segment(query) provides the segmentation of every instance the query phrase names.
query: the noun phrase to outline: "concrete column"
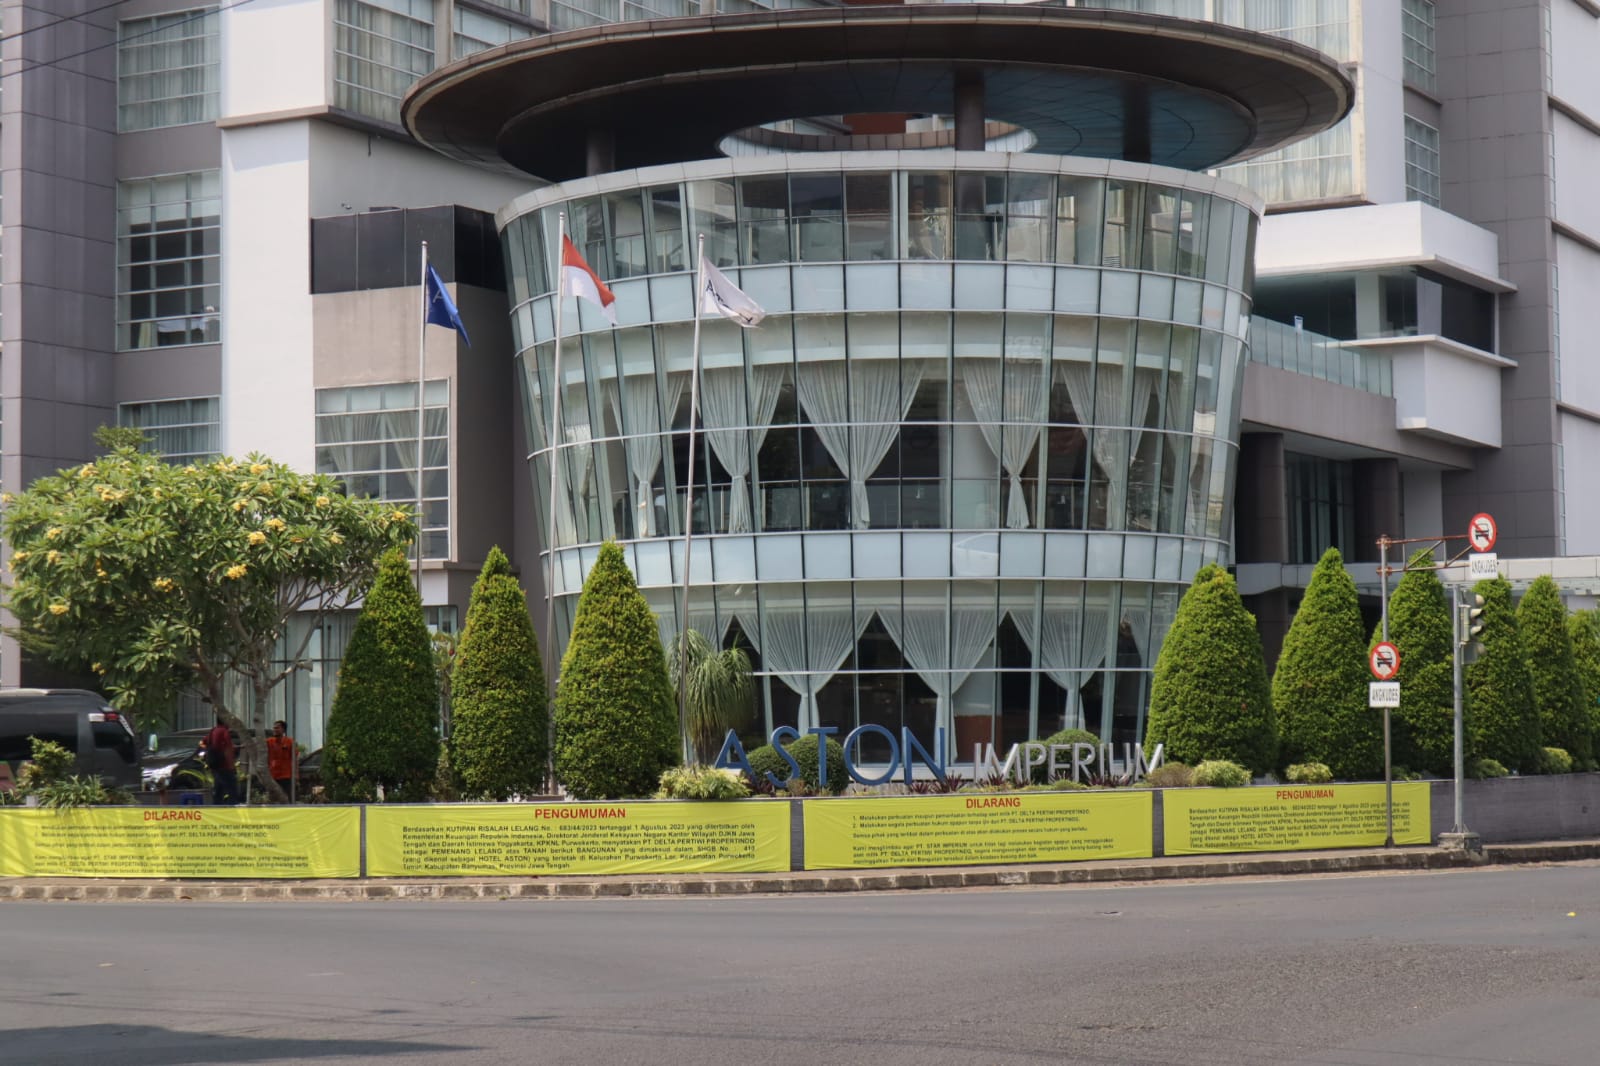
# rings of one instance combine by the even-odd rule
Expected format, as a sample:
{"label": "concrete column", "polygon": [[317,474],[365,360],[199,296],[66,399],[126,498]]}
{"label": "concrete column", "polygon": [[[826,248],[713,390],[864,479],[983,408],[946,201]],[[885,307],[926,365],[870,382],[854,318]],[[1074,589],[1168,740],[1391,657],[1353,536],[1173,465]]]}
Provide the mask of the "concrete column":
{"label": "concrete column", "polygon": [[615,136],[613,130],[601,128],[592,128],[587,132],[586,145],[586,176],[594,176],[615,171]]}
{"label": "concrete column", "polygon": [[957,70],[955,77],[954,105],[955,137],[955,149],[963,151],[982,151],[986,148],[985,125],[985,86],[981,71]]}
{"label": "concrete column", "polygon": [[1404,535],[1400,515],[1401,479],[1398,460],[1391,458],[1356,460],[1353,466],[1354,543],[1345,557],[1352,562],[1378,562],[1377,538],[1385,534],[1397,538]]}
{"label": "concrete column", "polygon": [[1237,563],[1286,563],[1288,555],[1288,525],[1283,435],[1274,433],[1244,433],[1241,438],[1235,510],[1236,558]]}

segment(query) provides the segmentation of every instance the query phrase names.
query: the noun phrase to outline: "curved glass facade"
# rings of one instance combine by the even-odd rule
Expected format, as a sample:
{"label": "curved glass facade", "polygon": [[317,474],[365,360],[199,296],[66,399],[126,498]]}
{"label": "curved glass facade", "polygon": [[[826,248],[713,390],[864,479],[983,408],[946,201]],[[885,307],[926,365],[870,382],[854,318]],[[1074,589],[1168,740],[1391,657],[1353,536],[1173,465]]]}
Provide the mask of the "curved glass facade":
{"label": "curved glass facade", "polygon": [[761,717],[747,730],[753,740],[778,725],[910,726],[931,749],[934,726],[945,727],[953,758],[965,761],[978,741],[1004,745],[1079,724],[1117,743],[1142,737],[1149,671],[1185,583],[1203,562],[1226,562],[1257,206],[1249,192],[1203,175],[1143,165],[1049,157],[935,152],[826,154],[715,161],[583,179],[528,194],[501,213],[529,435],[530,470],[543,526],[548,523],[554,319],[551,291],[558,212],[566,211],[572,240],[616,294],[617,329],[588,303],[565,305],[556,577],[558,641],[563,642],[582,581],[603,539],[621,541],[668,640],[677,634],[688,466],[694,241],[768,312],[759,330],[703,319],[689,622],[720,640],[742,640],[761,674]]}

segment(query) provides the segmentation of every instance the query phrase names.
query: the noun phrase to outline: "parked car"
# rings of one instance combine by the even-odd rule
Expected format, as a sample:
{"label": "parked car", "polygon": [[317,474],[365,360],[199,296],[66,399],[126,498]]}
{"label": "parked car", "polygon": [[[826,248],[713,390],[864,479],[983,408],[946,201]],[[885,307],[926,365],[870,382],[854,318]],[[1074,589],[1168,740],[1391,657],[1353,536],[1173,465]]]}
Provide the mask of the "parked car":
{"label": "parked car", "polygon": [[180,788],[209,790],[212,782],[210,771],[201,755],[199,745],[207,730],[190,730],[159,737],[155,748],[145,753],[141,758],[142,788],[147,791],[158,791]]}
{"label": "parked car", "polygon": [[97,777],[109,787],[134,788],[140,784],[140,760],[136,736],[130,716],[111,707],[103,697],[93,691],[72,689],[13,689],[0,691],[0,758],[15,772],[20,764],[32,758],[32,738],[55,742],[75,754],[75,774]]}

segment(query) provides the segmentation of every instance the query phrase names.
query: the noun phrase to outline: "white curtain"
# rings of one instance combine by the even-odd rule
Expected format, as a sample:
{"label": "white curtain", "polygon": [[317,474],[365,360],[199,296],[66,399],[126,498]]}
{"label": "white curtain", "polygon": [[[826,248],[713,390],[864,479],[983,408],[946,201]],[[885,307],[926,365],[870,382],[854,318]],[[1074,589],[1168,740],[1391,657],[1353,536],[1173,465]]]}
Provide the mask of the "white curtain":
{"label": "white curtain", "polygon": [[948,612],[944,608],[914,607],[908,609],[880,607],[876,612],[889,634],[918,675],[936,695],[936,723],[953,742],[953,721],[951,717],[951,698],[971,673],[993,641],[997,628],[994,608],[956,607]]}
{"label": "white curtain", "polygon": [[741,621],[765,668],[801,697],[797,728],[803,733],[817,723],[816,695],[831,679],[851,653],[870,619],[871,612],[856,613],[850,606],[835,607],[796,607],[770,608],[762,613],[762,626],[758,628]]}
{"label": "white curtain", "polygon": [[1125,367],[1101,362],[1097,371],[1087,363],[1064,362],[1056,364],[1056,372],[1066,387],[1080,422],[1092,424],[1091,447],[1094,460],[1108,481],[1106,528],[1121,529],[1126,527],[1126,496],[1131,475],[1130,462],[1137,451],[1144,429],[1144,422],[1158,377],[1154,371],[1138,370],[1134,371],[1131,407],[1124,407],[1122,401]]}
{"label": "white curtain", "polygon": [[[656,519],[651,486],[662,459],[662,422],[655,377],[649,373],[624,377],[620,393],[616,381],[606,381],[604,391],[613,415],[623,436],[631,480],[635,483],[634,497],[639,535],[645,537],[656,536]],[[666,374],[665,410],[670,413],[676,410],[687,377],[686,373]]]}
{"label": "white curtain", "polygon": [[749,532],[752,528],[748,481],[753,454],[759,450],[770,426],[783,384],[785,371],[782,367],[762,365],[753,368],[750,375],[750,401],[748,412],[745,406],[745,372],[741,367],[702,370],[700,401],[710,447],[731,477],[728,533]]}
{"label": "white curtain", "polygon": [[[733,619],[731,615],[724,615],[719,626],[714,607],[710,605],[699,607],[691,603],[689,614],[689,628],[698,630],[719,647],[725,642],[726,636]],[[658,632],[669,661],[676,650],[679,634],[677,625],[678,605],[676,601],[672,608],[657,613]]]}
{"label": "white curtain", "polygon": [[1020,529],[1029,527],[1028,509],[1019,473],[1035,450],[1047,412],[1048,392],[1043,362],[969,358],[960,361],[960,374],[979,429],[988,445],[1000,460],[1010,479],[1005,521],[1008,528]]}
{"label": "white curtain", "polygon": [[853,525],[860,530],[871,526],[865,479],[877,468],[896,438],[925,370],[921,360],[841,360],[798,363],[797,396],[823,445],[851,483]]}
{"label": "white curtain", "polygon": [[1084,720],[1080,689],[1085,680],[1084,673],[1100,668],[1105,663],[1111,616],[1105,607],[1045,607],[1036,639],[1035,632],[1036,610],[1031,607],[1013,607],[1009,609],[1016,627],[1033,654],[1036,666],[1066,691],[1065,728],[1082,728]]}

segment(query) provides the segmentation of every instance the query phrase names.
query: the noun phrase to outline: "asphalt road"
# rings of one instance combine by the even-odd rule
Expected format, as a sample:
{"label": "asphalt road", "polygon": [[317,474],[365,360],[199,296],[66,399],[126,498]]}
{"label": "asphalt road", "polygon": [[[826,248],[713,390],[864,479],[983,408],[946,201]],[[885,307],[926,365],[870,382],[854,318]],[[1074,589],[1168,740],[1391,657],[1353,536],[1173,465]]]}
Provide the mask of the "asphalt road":
{"label": "asphalt road", "polygon": [[0,1064],[402,1063],[657,1064],[1083,1064],[1584,1064],[1600,1062],[1600,865],[1157,885],[715,900],[647,899],[553,902],[206,904],[0,904]]}

